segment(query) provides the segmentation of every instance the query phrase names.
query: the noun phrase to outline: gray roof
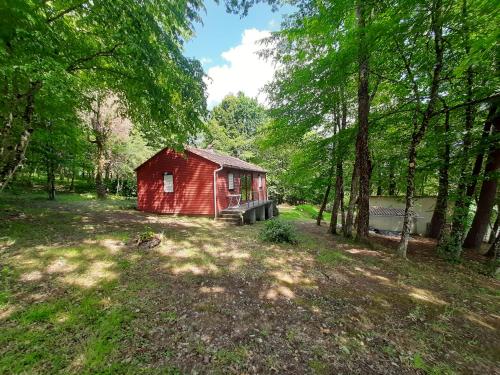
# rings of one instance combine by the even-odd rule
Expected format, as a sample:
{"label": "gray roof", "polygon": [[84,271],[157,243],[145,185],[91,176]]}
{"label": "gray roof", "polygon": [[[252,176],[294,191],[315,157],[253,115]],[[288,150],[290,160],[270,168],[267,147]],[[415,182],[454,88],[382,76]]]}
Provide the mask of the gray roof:
{"label": "gray roof", "polygon": [[[404,217],[405,212],[405,208],[390,208],[375,206],[371,206],[369,210],[370,215],[373,216],[381,216],[400,217]],[[418,217],[415,212],[411,211],[410,215],[414,217]]]}
{"label": "gray roof", "polygon": [[212,150],[195,148],[196,147],[186,147],[186,150],[190,152],[215,163],[225,167],[243,170],[259,172],[265,173],[266,170],[254,164],[246,162],[238,158],[222,154],[218,152]]}

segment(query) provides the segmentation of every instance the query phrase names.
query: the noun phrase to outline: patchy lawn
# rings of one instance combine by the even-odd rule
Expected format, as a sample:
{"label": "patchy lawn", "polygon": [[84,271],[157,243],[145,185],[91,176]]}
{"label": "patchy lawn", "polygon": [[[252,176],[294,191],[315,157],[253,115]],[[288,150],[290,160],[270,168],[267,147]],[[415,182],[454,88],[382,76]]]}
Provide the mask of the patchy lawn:
{"label": "patchy lawn", "polygon": [[[253,226],[231,227],[208,219],[161,216],[133,211],[133,202],[124,200],[97,202],[90,197],[62,196],[58,202],[46,202],[43,196],[15,196],[2,194],[0,200],[0,373],[214,373],[370,374],[461,373],[489,374],[498,373],[500,347],[499,282],[477,273],[477,266],[469,262],[456,266],[428,257],[418,262],[398,260],[380,244],[369,247],[329,236],[310,219],[292,218],[301,238],[298,246],[264,244],[257,238],[262,223]],[[163,235],[162,246],[149,250],[136,249],[131,240],[148,227]]]}

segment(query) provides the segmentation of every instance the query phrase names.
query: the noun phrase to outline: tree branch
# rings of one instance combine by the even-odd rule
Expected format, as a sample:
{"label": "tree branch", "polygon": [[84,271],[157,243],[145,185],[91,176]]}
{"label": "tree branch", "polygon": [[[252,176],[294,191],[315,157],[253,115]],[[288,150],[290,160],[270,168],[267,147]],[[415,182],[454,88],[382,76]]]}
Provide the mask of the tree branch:
{"label": "tree branch", "polygon": [[108,50],[99,51],[93,54],[83,57],[79,58],[70,64],[66,70],[70,73],[80,69],[79,65],[93,60],[99,57],[109,57],[113,56],[115,51],[120,45],[121,44],[117,44]]}
{"label": "tree branch", "polygon": [[51,23],[55,21],[60,18],[64,17],[67,14],[77,9],[89,1],[87,0],[83,1],[81,1],[78,3],[68,8],[57,13],[53,16],[48,18],[46,22],[49,23]]}
{"label": "tree branch", "polygon": [[478,104],[482,103],[496,100],[500,100],[500,93],[498,93],[490,96],[461,103],[457,105],[451,107],[445,108],[439,111],[436,111],[431,115],[434,116],[455,110],[466,106]]}

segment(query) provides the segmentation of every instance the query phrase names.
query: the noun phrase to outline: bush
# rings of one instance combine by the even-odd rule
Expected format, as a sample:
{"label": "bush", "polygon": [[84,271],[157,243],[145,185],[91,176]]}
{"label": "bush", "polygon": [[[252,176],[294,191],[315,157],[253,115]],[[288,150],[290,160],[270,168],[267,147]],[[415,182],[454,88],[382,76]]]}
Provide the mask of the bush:
{"label": "bush", "polygon": [[144,242],[152,240],[155,236],[155,233],[151,227],[145,227],[144,231],[139,234],[139,240],[140,242]]}
{"label": "bush", "polygon": [[296,233],[294,227],[290,224],[282,221],[278,219],[271,219],[265,223],[264,227],[260,233],[260,238],[265,241],[269,242],[282,243],[286,243],[295,244],[298,242]]}

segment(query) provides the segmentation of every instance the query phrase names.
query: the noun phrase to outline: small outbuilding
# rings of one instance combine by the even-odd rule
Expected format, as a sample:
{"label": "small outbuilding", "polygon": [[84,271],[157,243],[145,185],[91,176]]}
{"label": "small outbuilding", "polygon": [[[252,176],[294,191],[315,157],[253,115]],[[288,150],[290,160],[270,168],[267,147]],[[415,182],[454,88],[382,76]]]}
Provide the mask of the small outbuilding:
{"label": "small outbuilding", "polygon": [[142,211],[167,214],[197,215],[219,217],[224,217],[230,221],[241,223],[248,217],[246,221],[252,222],[265,219],[271,216],[272,207],[267,195],[266,172],[263,168],[236,158],[212,150],[186,147],[184,152],[180,152],[167,148],[162,150],[136,168],[137,181],[138,209]]}

